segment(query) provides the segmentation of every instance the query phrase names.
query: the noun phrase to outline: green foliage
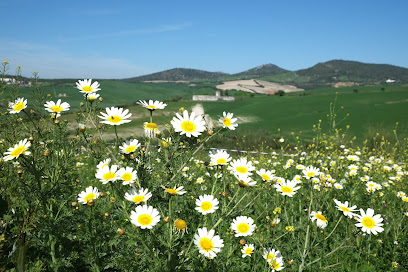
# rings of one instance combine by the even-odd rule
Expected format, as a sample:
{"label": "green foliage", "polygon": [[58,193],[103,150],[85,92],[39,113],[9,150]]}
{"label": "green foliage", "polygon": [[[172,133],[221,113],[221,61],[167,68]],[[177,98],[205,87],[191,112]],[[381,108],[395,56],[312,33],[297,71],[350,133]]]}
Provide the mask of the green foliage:
{"label": "green foliage", "polygon": [[[265,250],[273,248],[281,252],[285,269],[292,271],[359,271],[407,269],[407,202],[397,195],[398,191],[408,193],[407,178],[408,140],[400,136],[395,127],[391,134],[385,126],[372,143],[365,141],[360,145],[346,135],[348,128],[344,121],[351,121],[339,106],[353,95],[350,89],[334,97],[321,89],[321,96],[256,97],[234,103],[209,102],[204,104],[206,112],[218,120],[222,111],[234,112],[234,117],[257,111],[265,119],[273,115],[281,125],[288,121],[290,129],[271,129],[261,120],[244,120],[233,132],[216,124],[213,131],[194,137],[181,135],[168,123],[181,106],[189,109],[197,103],[181,101],[169,104],[165,110],[148,111],[140,106],[130,108],[134,118],[130,123],[113,128],[101,122],[100,113],[100,102],[87,102],[75,89],[71,97],[78,96],[83,105],[77,106],[77,113],[52,119],[43,106],[48,99],[35,76],[32,92],[26,108],[15,114],[3,109],[0,116],[0,151],[2,155],[0,162],[0,270],[13,271],[262,271],[271,269],[263,256]],[[384,230],[377,235],[364,233],[356,224],[356,219],[345,217],[333,201],[334,197],[366,211],[369,207],[384,219]],[[145,203],[158,211],[161,219],[150,230],[137,227],[131,213],[142,206],[126,199],[124,195],[132,189],[147,188],[153,196]],[[123,185],[121,180],[102,182],[96,174],[102,166],[98,166],[104,159],[110,159],[109,166],[130,167],[138,172],[133,183]],[[203,257],[194,241],[198,228],[213,229],[224,243],[213,259]],[[161,135],[156,139],[137,137],[143,146],[124,153],[120,147],[136,128],[149,120],[160,125]],[[300,133],[292,132],[293,126],[287,114],[298,111],[316,122],[320,116],[329,115],[311,126],[308,142]],[[233,163],[244,156],[258,171],[262,169],[271,171],[268,177],[262,176],[253,169],[250,181],[256,181],[256,186],[250,186],[249,182],[235,176]],[[239,216],[250,216],[256,225],[252,235],[241,237],[236,236],[231,224]],[[237,150],[228,151],[232,159],[229,165],[215,165],[208,153],[212,144]],[[196,199],[205,194],[212,195],[220,202],[214,213],[203,215],[196,210]],[[298,176],[302,181],[293,197],[284,196],[277,190],[278,180],[292,180]],[[22,95],[18,86],[4,86],[0,101],[6,105]],[[6,161],[7,151],[25,138],[30,144],[25,152]],[[322,229],[309,219],[312,211],[321,211],[329,223]],[[100,197],[92,196],[81,204],[82,198],[78,196],[90,186],[97,187]],[[251,257],[242,258],[243,244],[255,244],[255,250]],[[364,110],[364,101],[373,94],[362,89],[356,99]],[[320,168],[312,180],[302,170],[306,165]],[[367,192],[366,177],[382,186],[374,192]],[[172,196],[167,189],[183,186],[186,194]],[[175,219],[185,219],[187,230],[175,230]],[[390,91],[388,99],[400,99],[405,93]],[[241,153],[240,148],[257,148],[253,152]],[[377,101],[382,92],[369,103]],[[349,169],[356,166],[358,170],[354,172]],[[116,83],[110,82],[112,89]]]}

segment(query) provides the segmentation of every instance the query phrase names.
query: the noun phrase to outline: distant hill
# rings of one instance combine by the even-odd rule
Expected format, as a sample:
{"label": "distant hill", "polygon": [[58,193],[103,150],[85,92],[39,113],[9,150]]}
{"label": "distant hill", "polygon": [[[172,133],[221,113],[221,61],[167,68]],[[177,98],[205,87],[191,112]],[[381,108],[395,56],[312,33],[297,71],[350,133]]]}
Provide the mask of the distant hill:
{"label": "distant hill", "polygon": [[194,69],[178,68],[167,70],[160,72],[142,76],[132,78],[124,79],[124,81],[132,82],[153,81],[186,81],[202,79],[214,79],[222,77],[229,76],[230,75],[222,72],[209,72],[201,70]]}
{"label": "distant hill", "polygon": [[324,83],[345,82],[368,83],[379,83],[384,82],[388,79],[396,80],[399,83],[404,83],[408,82],[408,69],[401,67],[385,64],[370,64],[353,61],[337,60],[332,60],[327,62],[319,63],[310,68],[294,71],[298,76],[307,77],[309,78],[309,82],[314,83]]}
{"label": "distant hill", "polygon": [[290,71],[281,68],[273,64],[264,64],[262,65],[261,65],[243,72],[237,73],[238,74],[233,74],[233,76],[244,76],[251,75],[261,77],[259,76],[264,76],[275,75],[285,73]]}
{"label": "distant hill", "polygon": [[408,83],[408,69],[406,68],[385,64],[371,64],[353,61],[339,60],[333,60],[317,64],[312,67],[295,71],[289,71],[272,64],[264,64],[254,68],[235,74],[229,74],[221,72],[211,72],[195,69],[177,68],[142,76],[125,79],[123,81],[132,82],[159,81],[181,81],[204,80],[210,79],[216,81],[222,82],[226,81],[257,78],[258,79],[272,82],[289,84],[306,89],[311,89],[329,85],[336,86],[346,86],[384,83],[387,79],[395,80],[395,83],[401,84]]}

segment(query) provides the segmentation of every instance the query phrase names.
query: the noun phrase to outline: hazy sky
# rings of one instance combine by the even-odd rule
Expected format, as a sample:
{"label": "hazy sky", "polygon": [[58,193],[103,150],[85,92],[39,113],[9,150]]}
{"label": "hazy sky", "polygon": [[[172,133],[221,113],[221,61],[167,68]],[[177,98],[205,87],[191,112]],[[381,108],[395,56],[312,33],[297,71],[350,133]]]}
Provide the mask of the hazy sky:
{"label": "hazy sky", "polygon": [[383,63],[408,67],[408,0],[349,0],[335,1],[293,0],[211,1],[184,1],[80,0],[63,1],[21,0],[0,0],[0,8],[3,25],[0,36],[0,60],[9,60],[12,73],[17,65],[21,65],[24,76],[30,76],[35,69],[41,78],[122,78],[138,76],[173,68],[189,68],[230,73],[237,73],[268,62],[289,70],[303,69],[333,59],[351,60],[372,63]]}

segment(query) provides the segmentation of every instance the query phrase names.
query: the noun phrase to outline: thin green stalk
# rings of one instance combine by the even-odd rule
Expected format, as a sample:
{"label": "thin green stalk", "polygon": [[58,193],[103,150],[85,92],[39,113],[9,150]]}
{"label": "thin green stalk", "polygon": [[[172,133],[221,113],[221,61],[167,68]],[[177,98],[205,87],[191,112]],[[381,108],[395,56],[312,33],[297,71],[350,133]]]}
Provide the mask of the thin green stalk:
{"label": "thin green stalk", "polygon": [[169,229],[169,233],[168,254],[168,263],[170,266],[171,260],[171,256],[172,240],[172,235],[173,231],[172,228],[172,224],[170,223],[172,219],[171,218],[171,202],[172,196],[170,196],[169,199],[169,216],[170,222],[168,223]]}
{"label": "thin green stalk", "polygon": [[219,130],[214,133],[214,134],[209,136],[204,140],[202,142],[197,148],[191,155],[189,159],[185,161],[177,171],[172,177],[169,182],[172,182],[181,171],[187,163],[191,161],[196,153],[200,150],[201,150],[204,145],[207,141],[218,133],[222,128],[219,129]]}
{"label": "thin green stalk", "polygon": [[[304,267],[305,267],[305,259],[307,254],[307,250],[309,242],[310,236],[310,224],[308,224],[307,229],[305,240],[303,253],[301,257],[301,263],[299,267],[299,272],[302,272]],[[311,193],[309,207],[308,212],[308,216],[310,216],[312,203],[313,201],[313,188],[310,188],[310,195]]]}
{"label": "thin green stalk", "polygon": [[[220,218],[212,228],[213,229],[215,229],[218,225],[219,224],[223,221],[223,218],[228,217],[234,210],[239,204],[247,195],[249,193],[245,193],[244,195],[236,204],[226,215],[222,215]],[[230,202],[231,204],[232,200],[232,198]],[[228,204],[227,208],[229,206]]]}

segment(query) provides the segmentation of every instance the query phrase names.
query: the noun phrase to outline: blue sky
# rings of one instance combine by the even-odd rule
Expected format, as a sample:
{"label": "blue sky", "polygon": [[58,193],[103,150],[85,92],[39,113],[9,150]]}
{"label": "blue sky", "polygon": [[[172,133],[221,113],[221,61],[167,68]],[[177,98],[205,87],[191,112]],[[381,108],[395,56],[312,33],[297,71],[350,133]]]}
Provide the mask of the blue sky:
{"label": "blue sky", "polygon": [[35,69],[41,78],[124,78],[138,76],[173,68],[189,68],[230,73],[237,73],[268,62],[289,70],[296,70],[310,67],[320,62],[336,59],[352,60],[370,63],[387,63],[408,68],[408,1],[404,0],[353,0],[331,1],[327,0],[249,1],[129,1],[85,0],[77,1],[5,0],[0,2],[3,26],[0,37],[0,60],[9,60],[11,74],[19,64],[25,76],[30,76]]}

